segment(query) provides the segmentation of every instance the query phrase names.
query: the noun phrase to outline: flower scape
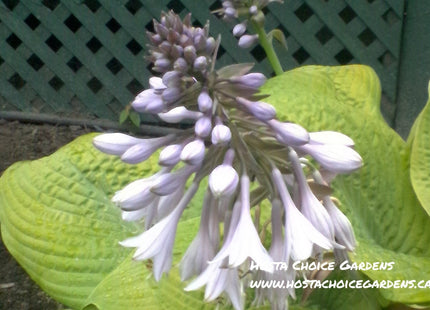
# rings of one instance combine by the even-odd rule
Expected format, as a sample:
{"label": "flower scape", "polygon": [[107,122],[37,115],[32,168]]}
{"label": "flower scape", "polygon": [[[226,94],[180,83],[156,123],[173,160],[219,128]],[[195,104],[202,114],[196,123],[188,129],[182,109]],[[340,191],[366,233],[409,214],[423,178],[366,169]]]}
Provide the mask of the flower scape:
{"label": "flower scape", "polygon": [[[209,180],[202,204],[200,229],[181,260],[181,279],[190,281],[184,290],[195,290],[205,286],[205,301],[213,301],[223,294],[227,297],[235,309],[243,309],[246,284],[251,279],[295,279],[297,275],[293,268],[278,271],[273,268],[273,262],[292,263],[322,256],[323,252],[335,250],[335,254],[345,255],[346,251],[353,251],[356,242],[350,222],[337,207],[330,195],[329,181],[335,174],[352,172],[362,166],[362,159],[353,148],[354,142],[348,137],[335,131],[309,132],[297,124],[279,121],[274,106],[262,101],[266,96],[259,94],[259,88],[267,81],[263,74],[251,72],[252,64],[236,64],[215,70],[215,62],[220,40],[209,36],[209,24],[201,28],[192,26],[190,14],[183,19],[172,12],[162,14],[160,22],[154,21],[154,33],[149,33],[150,46],[148,59],[153,63],[153,71],[160,73],[160,77],[149,78],[150,88],[143,91],[132,101],[132,107],[138,112],[154,114],[167,123],[178,123],[184,120],[193,120],[193,127],[174,134],[156,138],[137,138],[120,133],[102,134],[93,139],[94,146],[104,153],[119,156],[124,163],[136,164],[146,160],[160,148],[158,164],[161,168],[155,175],[132,182],[113,196],[112,201],[121,208],[123,219],[127,221],[142,221],[146,231],[119,243],[123,246],[136,248],[134,260],[152,260],[154,277],[157,281],[172,267],[172,254],[177,226],[182,214],[205,178]],[[254,301],[257,306],[268,300],[274,309],[287,309],[289,296],[295,298],[294,290],[278,290],[258,289]],[[271,241],[266,247],[260,235],[262,228],[257,219],[260,208],[268,208]],[[257,271],[249,270],[250,260],[262,267]],[[235,10],[226,4],[225,11],[234,17]],[[325,188],[324,194],[314,192],[311,188]]]}

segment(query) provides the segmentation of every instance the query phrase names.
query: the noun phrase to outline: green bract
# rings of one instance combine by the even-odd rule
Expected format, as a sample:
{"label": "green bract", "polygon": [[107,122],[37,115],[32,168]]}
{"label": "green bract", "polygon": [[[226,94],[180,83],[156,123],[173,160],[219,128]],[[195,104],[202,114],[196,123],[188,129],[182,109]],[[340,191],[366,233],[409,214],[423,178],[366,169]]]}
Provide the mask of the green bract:
{"label": "green bract", "polygon": [[[158,169],[156,157],[138,165],[126,165],[113,156],[104,155],[93,148],[91,141],[94,135],[87,135],[76,140],[50,156],[36,161],[15,163],[0,179],[0,217],[2,237],[9,251],[39,285],[55,299],[74,309],[214,309],[216,305],[203,303],[203,292],[184,292],[177,266],[181,257],[198,229],[202,194],[198,194],[187,210],[178,228],[174,252],[174,269],[158,283],[153,280],[150,262],[136,262],[131,259],[131,250],[118,245],[119,241],[137,233],[141,228],[136,225],[122,221],[119,209],[110,202],[113,193],[132,181],[152,174]],[[263,86],[262,93],[271,95],[266,101],[274,105],[282,118],[303,125],[308,131],[327,130],[339,131],[352,137],[364,161],[364,167],[352,175],[337,177],[334,186],[342,203],[342,207],[352,222],[358,242],[357,250],[351,257],[354,262],[395,262],[392,270],[379,271],[367,270],[361,274],[348,271],[332,273],[331,279],[352,279],[368,277],[373,280],[430,280],[430,219],[427,213],[430,209],[430,105],[423,111],[407,144],[394,131],[387,126],[379,112],[380,88],[377,77],[370,68],[357,65],[340,67],[309,66],[292,70],[270,80]],[[320,290],[312,293],[303,307],[291,305],[293,309],[378,309],[387,301],[424,305],[430,303],[430,289],[392,288],[377,291],[367,290]],[[247,305],[253,300],[250,296]]]}

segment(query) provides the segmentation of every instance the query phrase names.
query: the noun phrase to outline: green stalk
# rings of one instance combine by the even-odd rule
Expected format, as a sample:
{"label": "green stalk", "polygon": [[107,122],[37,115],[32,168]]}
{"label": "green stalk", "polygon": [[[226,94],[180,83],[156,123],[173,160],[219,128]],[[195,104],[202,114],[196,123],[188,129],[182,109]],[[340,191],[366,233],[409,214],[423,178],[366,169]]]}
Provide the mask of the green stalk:
{"label": "green stalk", "polygon": [[252,20],[252,24],[257,35],[261,46],[262,46],[273,69],[276,75],[280,75],[284,72],[272,44],[268,39],[267,34],[265,31],[263,26],[258,23]]}

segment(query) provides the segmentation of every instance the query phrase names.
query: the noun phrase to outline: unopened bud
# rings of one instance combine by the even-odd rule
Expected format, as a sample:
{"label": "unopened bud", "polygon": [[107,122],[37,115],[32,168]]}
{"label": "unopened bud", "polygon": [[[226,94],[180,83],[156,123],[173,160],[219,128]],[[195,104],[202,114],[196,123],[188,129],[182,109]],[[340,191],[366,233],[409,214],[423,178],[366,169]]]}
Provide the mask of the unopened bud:
{"label": "unopened bud", "polygon": [[244,48],[248,48],[255,44],[258,40],[258,35],[244,35],[242,36],[241,36],[238,43],[239,47]]}
{"label": "unopened bud", "polygon": [[160,153],[159,158],[158,164],[162,166],[173,166],[177,164],[180,160],[180,154],[182,150],[182,145],[178,144],[167,145]]}
{"label": "unopened bud", "polygon": [[200,117],[195,124],[195,132],[198,136],[203,138],[209,136],[209,135],[211,132],[212,126],[212,122],[210,117]]}
{"label": "unopened bud", "polygon": [[184,48],[184,57],[186,61],[190,64],[193,64],[197,56],[196,53],[195,47],[191,45],[190,45]]}
{"label": "unopened bud", "polygon": [[292,123],[284,122],[280,122],[274,119],[267,122],[276,133],[276,137],[278,141],[286,145],[294,146],[298,146],[303,145],[309,142],[309,134],[304,128],[299,125]]}
{"label": "unopened bud", "polygon": [[238,86],[241,86],[249,88],[257,89],[263,85],[266,81],[266,77],[263,74],[259,73],[249,73],[244,75],[231,77],[230,80],[231,81],[238,84]]}
{"label": "unopened bud", "polygon": [[180,57],[175,61],[173,66],[175,71],[183,72],[183,73],[187,71],[188,69],[188,64],[186,60],[184,58]]}
{"label": "unopened bud", "polygon": [[186,144],[182,151],[180,156],[181,160],[188,164],[192,165],[196,165],[201,163],[204,157],[205,153],[205,147],[204,143],[201,139],[197,139],[187,144]]}
{"label": "unopened bud", "polygon": [[230,128],[222,124],[217,124],[212,131],[211,140],[214,145],[224,144],[229,142],[231,139],[231,133]]}
{"label": "unopened bud", "polygon": [[181,89],[176,87],[171,87],[165,89],[162,94],[162,98],[165,103],[169,104],[173,103],[178,100],[181,96]]}
{"label": "unopened bud", "polygon": [[193,64],[194,69],[198,71],[204,71],[206,69],[207,65],[207,58],[204,56],[200,56],[196,58]]}
{"label": "unopened bud", "polygon": [[212,193],[217,199],[222,196],[227,197],[232,195],[235,191],[237,187],[239,181],[239,177],[235,169],[230,165],[223,164],[215,168],[210,174],[208,182]]}
{"label": "unopened bud", "polygon": [[199,109],[201,112],[205,112],[211,109],[212,107],[213,102],[207,91],[204,90],[199,94],[198,99],[198,105]]}
{"label": "unopened bud", "polygon": [[245,22],[237,24],[237,25],[234,27],[232,32],[234,36],[239,37],[243,35],[245,33],[246,29],[246,24]]}
{"label": "unopened bud", "polygon": [[93,145],[99,150],[107,154],[114,155],[121,155],[129,148],[134,145],[142,142],[143,140],[125,134],[119,133],[109,133],[107,134],[103,134],[96,136],[93,140]]}
{"label": "unopened bud", "polygon": [[191,111],[187,109],[183,106],[178,106],[164,113],[158,113],[158,116],[164,121],[168,123],[178,123],[185,119],[197,119],[202,116],[202,113],[197,111]]}
{"label": "unopened bud", "polygon": [[236,97],[236,101],[243,106],[252,114],[258,119],[262,121],[268,121],[276,117],[276,112],[275,108],[271,105],[264,102],[257,101],[257,102],[250,101],[246,99],[241,97]]}
{"label": "unopened bud", "polygon": [[147,89],[142,92],[136,96],[135,100],[131,104],[134,110],[138,112],[145,113],[143,112],[152,113],[158,113],[163,111],[164,107],[163,101],[159,94],[156,94],[155,89]]}

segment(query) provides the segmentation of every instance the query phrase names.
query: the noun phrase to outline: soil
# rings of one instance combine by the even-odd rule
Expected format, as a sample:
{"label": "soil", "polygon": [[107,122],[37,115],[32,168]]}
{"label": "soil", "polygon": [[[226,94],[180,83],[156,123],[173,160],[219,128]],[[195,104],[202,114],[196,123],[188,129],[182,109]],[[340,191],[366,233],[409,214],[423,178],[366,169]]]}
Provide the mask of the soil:
{"label": "soil", "polygon": [[[6,121],[0,119],[0,176],[4,170],[15,162],[25,160],[34,160],[51,154],[64,145],[81,135],[93,131],[79,126],[56,126],[44,124],[43,125],[23,123],[16,121]],[[6,249],[0,238],[0,310],[52,310],[67,309],[67,307],[60,304],[48,296],[34,283]]]}

